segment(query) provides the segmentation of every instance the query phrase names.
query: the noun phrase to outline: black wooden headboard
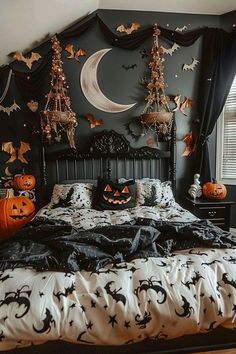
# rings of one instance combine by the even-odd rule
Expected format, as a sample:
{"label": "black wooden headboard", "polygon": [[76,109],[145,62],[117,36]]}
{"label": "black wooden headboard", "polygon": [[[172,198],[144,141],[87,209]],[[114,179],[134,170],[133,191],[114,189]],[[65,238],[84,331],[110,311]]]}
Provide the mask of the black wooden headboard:
{"label": "black wooden headboard", "polygon": [[46,189],[50,189],[55,184],[64,180],[91,179],[95,179],[99,176],[105,176],[113,178],[143,178],[145,177],[158,178],[162,180],[171,180],[174,194],[175,193],[176,183],[176,172],[175,149],[176,142],[175,137],[175,128],[173,128],[171,138],[168,142],[162,143],[161,149],[147,147],[135,148],[131,147],[127,139],[113,130],[109,131],[105,130],[94,134],[91,143],[88,147],[87,151],[82,152],[74,149],[58,152],[49,152],[49,150],[43,154],[42,165],[41,169],[42,173],[43,184]]}

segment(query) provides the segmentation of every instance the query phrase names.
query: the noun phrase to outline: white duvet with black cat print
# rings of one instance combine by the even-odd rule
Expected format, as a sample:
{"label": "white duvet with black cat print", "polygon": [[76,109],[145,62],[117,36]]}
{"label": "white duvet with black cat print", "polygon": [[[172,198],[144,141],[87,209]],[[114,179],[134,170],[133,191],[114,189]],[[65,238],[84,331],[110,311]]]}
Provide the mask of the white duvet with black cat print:
{"label": "white duvet with black cat print", "polygon": [[37,214],[37,216],[45,217],[51,219],[63,220],[70,223],[77,228],[87,230],[96,227],[121,224],[133,221],[139,218],[146,218],[155,220],[172,221],[180,221],[187,222],[196,220],[195,216],[175,203],[173,206],[164,208],[157,206],[139,206],[122,210],[108,210],[100,211],[93,209],[82,209],[75,207],[71,207],[63,208],[59,207],[54,209],[50,207],[50,204],[41,209]]}
{"label": "white duvet with black cat print", "polygon": [[0,351],[5,351],[12,348],[26,346],[52,340],[63,340],[75,343],[97,345],[118,345],[137,342],[149,337],[155,339],[163,338],[168,339],[173,338],[186,334],[211,331],[219,325],[232,329],[236,329],[236,264],[235,249],[201,249],[197,248],[177,252],[173,255],[163,258],[156,258],[138,259],[128,263],[121,263],[113,268],[103,268],[93,272],[83,271],[74,273],[54,272],[37,272],[31,269],[23,269],[7,270],[0,273]]}

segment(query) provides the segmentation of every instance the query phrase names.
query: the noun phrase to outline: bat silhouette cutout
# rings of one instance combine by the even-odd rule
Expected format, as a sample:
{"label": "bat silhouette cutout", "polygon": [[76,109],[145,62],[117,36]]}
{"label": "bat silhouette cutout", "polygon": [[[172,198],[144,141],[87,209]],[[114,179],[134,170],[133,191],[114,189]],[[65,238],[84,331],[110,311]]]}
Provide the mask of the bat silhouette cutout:
{"label": "bat silhouette cutout", "polygon": [[140,53],[142,59],[147,58],[145,57],[149,57],[148,56],[146,49],[144,49],[138,52]]}
{"label": "bat silhouette cutout", "polygon": [[182,70],[184,71],[189,70],[194,71],[195,68],[199,62],[199,61],[194,58],[193,57],[192,62],[191,64],[184,64]]}
{"label": "bat silhouette cutout", "polygon": [[84,343],[93,344],[93,342],[84,340],[82,338],[83,335],[86,334],[86,331],[84,331],[80,333],[77,338],[77,341],[83,342]]}
{"label": "bat silhouette cutout", "polygon": [[14,103],[9,107],[5,107],[1,105],[0,106],[0,111],[4,112],[5,113],[9,116],[10,116],[11,112],[16,111],[19,109],[20,111],[21,109],[17,103],[16,103],[14,99]]}
{"label": "bat silhouette cutout", "polygon": [[20,142],[20,147],[13,147],[13,143],[11,142],[4,142],[6,143],[2,143],[2,151],[9,153],[11,155],[10,159],[5,163],[10,163],[15,161],[17,159],[21,161],[23,163],[28,164],[28,162],[24,157],[23,155],[27,152],[31,150],[30,146],[28,143],[24,142]]}
{"label": "bat silhouette cutout", "polygon": [[3,330],[1,330],[0,337],[0,343],[5,337]]}
{"label": "bat silhouette cutout", "polygon": [[147,313],[147,312],[146,310],[142,319],[140,319],[141,315],[139,314],[138,313],[135,317],[136,325],[139,326],[140,329],[146,328],[147,324],[152,320],[151,313]]}
{"label": "bat silhouette cutout", "polygon": [[137,64],[124,65],[123,63],[122,68],[124,68],[126,70],[135,69],[133,68],[137,67]]}
{"label": "bat silhouette cutout", "polygon": [[54,209],[60,207],[65,207],[63,208],[71,206],[72,202],[72,196],[74,192],[74,187],[71,187],[68,192],[65,199],[64,199],[60,197],[58,202],[50,207],[52,208],[50,209]]}
{"label": "bat silhouette cutout", "polygon": [[225,284],[229,284],[230,285],[236,289],[236,280],[229,280],[227,276],[229,275],[226,273],[225,272],[222,276],[222,280]]}
{"label": "bat silhouette cutout", "polygon": [[116,283],[113,281],[111,281],[107,283],[104,287],[105,291],[106,289],[107,294],[111,296],[116,302],[117,304],[119,301],[123,303],[124,307],[126,303],[126,297],[122,294],[118,294],[118,290],[119,291],[123,288],[118,288],[120,289],[116,290],[117,289],[111,290],[111,284]]}
{"label": "bat silhouette cutout", "polygon": [[25,315],[26,315],[30,308],[30,303],[29,299],[25,296],[22,296],[22,294],[26,294],[29,298],[31,294],[31,291],[26,290],[22,290],[26,287],[29,287],[26,285],[24,286],[21,287],[23,288],[17,290],[16,292],[9,292],[5,293],[5,299],[0,301],[0,307],[4,306],[2,305],[7,305],[7,306],[13,303],[19,304],[18,305],[18,307],[21,307],[22,304],[25,308],[24,312],[21,315],[15,314],[15,318],[21,318]]}
{"label": "bat silhouette cutout", "polygon": [[55,321],[52,316],[50,311],[47,307],[46,309],[45,314],[46,315],[44,319],[42,320],[43,324],[43,327],[40,329],[35,328],[34,324],[33,327],[33,328],[35,332],[40,333],[48,333],[52,330],[51,329],[53,323],[55,328]]}
{"label": "bat silhouette cutout", "polygon": [[235,258],[231,256],[230,257],[230,258],[223,257],[223,259],[232,264],[236,264],[236,258]]}
{"label": "bat silhouette cutout", "polygon": [[53,294],[56,298],[57,296],[57,298],[60,303],[61,296],[65,297],[69,297],[67,296],[70,295],[74,292],[72,291],[75,291],[75,284],[72,282],[71,286],[64,289],[66,290],[63,292],[60,291],[56,293],[54,291]]}
{"label": "bat silhouette cutout", "polygon": [[91,272],[90,275],[95,274],[108,274],[112,273],[116,275],[117,275],[117,271],[112,269],[107,269],[105,270],[96,270]]}
{"label": "bat silhouette cutout", "polygon": [[125,27],[123,24],[117,27],[116,30],[118,32],[122,32],[120,33],[124,32],[129,35],[130,34],[135,30],[137,30],[142,26],[138,23],[132,23],[130,27]]}
{"label": "bat silhouette cutout", "polygon": [[182,32],[187,29],[187,26],[185,25],[181,27],[177,27],[176,26],[175,31],[180,32]]}
{"label": "bat silhouette cutout", "polygon": [[81,60],[79,60],[81,56],[85,56],[87,54],[85,50],[86,49],[81,48],[76,51],[75,49],[74,51],[74,45],[70,43],[68,43],[65,48],[66,51],[71,55],[66,58],[73,59],[74,59],[79,62]]}
{"label": "bat silhouette cutout", "polygon": [[103,119],[99,119],[95,118],[93,114],[88,113],[87,115],[86,113],[86,118],[89,122],[90,128],[92,129],[96,127],[97,126],[103,125],[104,123]]}
{"label": "bat silhouette cutout", "polygon": [[183,303],[184,303],[183,306],[181,306],[183,310],[183,313],[179,313],[175,310],[176,315],[180,317],[185,317],[189,318],[190,317],[193,312],[194,314],[194,309],[187,300],[184,296],[181,296]]}
{"label": "bat silhouette cutout", "polygon": [[177,43],[174,43],[171,48],[168,49],[162,46],[161,47],[163,51],[164,54],[168,54],[168,55],[172,56],[175,51],[179,49],[177,48],[181,48],[180,47]]}
{"label": "bat silhouette cutout", "polygon": [[201,278],[202,279],[206,279],[202,276],[201,276],[199,272],[195,272],[195,274],[191,279],[190,281],[185,282],[185,283],[181,281],[181,283],[190,289],[190,285],[194,285],[195,286]]}
{"label": "bat silhouette cutout", "polygon": [[3,282],[10,278],[14,278],[8,274],[5,276],[3,276],[3,272],[1,275],[0,273],[0,281]]}
{"label": "bat silhouette cutout", "polygon": [[195,251],[194,249],[190,249],[189,252],[189,254],[198,255],[203,256],[201,255],[207,256],[207,254],[200,251]]}
{"label": "bat silhouette cutout", "polygon": [[208,263],[206,262],[201,263],[202,266],[205,265],[209,266],[217,263],[217,262],[221,263],[221,261],[219,260],[215,260],[213,261]]}
{"label": "bat silhouette cutout", "polygon": [[157,300],[158,303],[161,304],[165,302],[167,297],[167,294],[163,287],[160,286],[158,281],[152,280],[153,277],[152,277],[146,280],[141,280],[139,281],[141,285],[136,289],[134,291],[135,295],[139,298],[139,295],[141,291],[143,291],[147,292],[148,290],[152,290],[156,292],[156,293],[158,296],[160,292],[163,298],[161,299],[163,300]]}
{"label": "bat silhouette cutout", "polygon": [[218,321],[215,321],[211,322],[208,328],[204,330],[208,331],[212,331],[215,327],[214,326],[217,322]]}
{"label": "bat silhouette cutout", "polygon": [[10,53],[9,56],[11,56],[13,59],[24,62],[29,69],[31,69],[34,62],[40,60],[38,59],[42,58],[40,54],[35,52],[31,52],[31,53],[30,57],[26,57],[21,53],[23,52],[15,51],[17,52]]}

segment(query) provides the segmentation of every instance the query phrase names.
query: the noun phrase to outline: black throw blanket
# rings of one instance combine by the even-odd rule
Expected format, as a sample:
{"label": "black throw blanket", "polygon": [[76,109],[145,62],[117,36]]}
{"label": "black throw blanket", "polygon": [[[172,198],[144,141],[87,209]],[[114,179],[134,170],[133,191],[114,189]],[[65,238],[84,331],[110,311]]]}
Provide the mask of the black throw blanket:
{"label": "black throw blanket", "polygon": [[42,218],[36,218],[19,231],[14,236],[0,244],[0,270],[11,269],[19,267],[32,267],[38,270],[76,271],[84,269],[87,270],[96,270],[108,264],[113,264],[131,260],[137,258],[166,256],[175,250],[198,247],[227,248],[236,247],[236,243],[231,238],[230,233],[222,230],[206,220],[199,220],[191,223],[155,221],[148,219],[139,219],[132,223],[120,225],[101,227],[86,231],[77,230],[70,225],[64,222],[56,220],[50,220]]}

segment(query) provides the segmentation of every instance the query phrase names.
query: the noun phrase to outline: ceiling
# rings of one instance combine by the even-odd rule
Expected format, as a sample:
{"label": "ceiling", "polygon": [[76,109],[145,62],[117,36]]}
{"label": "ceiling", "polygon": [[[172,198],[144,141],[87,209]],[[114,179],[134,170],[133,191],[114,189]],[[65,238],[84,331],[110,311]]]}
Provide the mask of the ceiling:
{"label": "ceiling", "polygon": [[41,41],[48,34],[51,36],[57,32],[60,32],[70,24],[79,19],[98,9],[130,10],[149,11],[163,12],[182,13],[207,14],[218,15],[235,10],[236,6],[235,0],[138,0],[44,0],[0,0],[1,11],[0,14],[0,31],[1,35],[0,50],[0,65],[9,63],[9,59],[7,55],[11,52],[19,50],[23,52],[29,50],[35,46],[35,41]]}
{"label": "ceiling", "polygon": [[99,8],[102,9],[130,10],[153,11],[162,12],[182,13],[203,14],[221,15],[221,14],[235,10],[236,10],[236,0],[172,0],[122,0],[99,0]]}

